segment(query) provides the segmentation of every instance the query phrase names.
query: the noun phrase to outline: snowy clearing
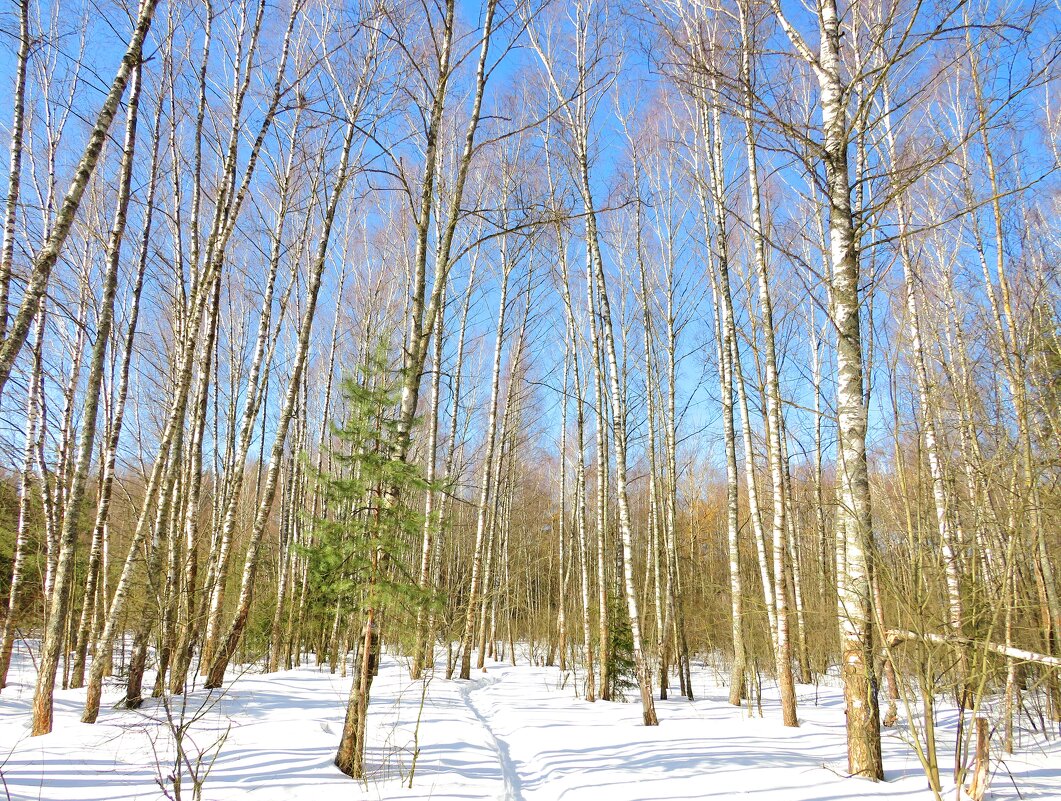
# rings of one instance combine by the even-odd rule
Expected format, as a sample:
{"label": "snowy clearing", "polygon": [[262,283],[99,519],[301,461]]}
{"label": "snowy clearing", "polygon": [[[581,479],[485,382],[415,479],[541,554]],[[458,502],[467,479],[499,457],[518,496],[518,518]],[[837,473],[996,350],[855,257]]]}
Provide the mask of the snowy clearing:
{"label": "snowy clearing", "polygon": [[[223,694],[191,693],[185,717],[204,711],[185,744],[191,759],[228,733],[205,784],[204,799],[304,799],[312,801],[339,799],[494,799],[536,801],[579,799],[618,801],[738,797],[798,801],[873,798],[919,801],[932,798],[915,755],[899,728],[886,730],[883,739],[887,782],[876,784],[845,777],[844,712],[839,688],[799,686],[800,729],[783,728],[775,694],[764,690],[764,719],[729,706],[715,671],[701,665],[694,675],[695,703],[676,697],[658,704],[660,727],[643,728],[639,704],[589,703],[575,697],[577,681],[555,668],[492,663],[470,683],[430,678],[419,729],[420,753],[411,790],[407,787],[423,683],[410,681],[405,664],[388,655],[373,686],[368,755],[371,777],[367,783],[353,782],[332,765],[351,681],[312,666],[273,674],[237,673]],[[139,711],[113,710],[122,688],[109,684],[99,724],[79,723],[83,690],[56,692],[56,726],[52,735],[28,737],[34,668],[22,650],[15,662],[11,683],[0,697],[1,793],[11,800],[104,801],[163,798],[158,779],[170,775],[174,740],[162,706],[152,699]],[[1007,758],[994,775],[990,799],[1061,799],[1061,748],[1056,741],[1046,745],[1025,733],[1022,753]],[[940,744],[953,741],[954,714],[940,714]],[[941,766],[950,765],[951,753],[940,752]],[[955,798],[954,785],[944,787],[944,798]],[[191,785],[185,777],[185,798],[191,798]]]}

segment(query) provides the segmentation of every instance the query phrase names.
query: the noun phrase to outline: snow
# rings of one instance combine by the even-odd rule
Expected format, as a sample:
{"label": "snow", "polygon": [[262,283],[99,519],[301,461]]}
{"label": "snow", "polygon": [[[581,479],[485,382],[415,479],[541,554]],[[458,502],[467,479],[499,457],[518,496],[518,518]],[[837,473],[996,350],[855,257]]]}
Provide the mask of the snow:
{"label": "snow", "polygon": [[[360,784],[341,774],[332,764],[351,680],[312,665],[274,674],[234,673],[222,693],[191,692],[183,709],[184,721],[196,717],[184,742],[191,764],[205,751],[201,771],[209,768],[203,799],[285,799],[323,801],[358,799],[504,799],[508,801],[639,801],[694,798],[820,801],[839,799],[932,799],[920,767],[901,727],[884,731],[885,783],[846,778],[842,693],[834,686],[799,686],[800,729],[783,728],[776,696],[764,689],[763,717],[729,706],[717,672],[704,665],[694,671],[695,703],[676,696],[657,704],[660,726],[642,727],[639,703],[590,703],[581,698],[581,679],[553,668],[491,663],[470,682],[446,681],[440,671],[424,683],[410,681],[405,661],[386,655],[373,689],[367,759],[371,776]],[[165,707],[151,699],[138,711],[112,709],[122,688],[108,684],[98,724],[79,723],[84,690],[57,691],[54,733],[37,738],[28,737],[34,668],[24,649],[16,656],[8,686],[0,695],[0,799],[74,801],[110,801],[166,798],[160,788],[172,771],[173,729],[182,717],[180,697],[170,704],[174,725],[167,725]],[[1025,735],[1022,753],[1007,758],[993,778],[990,799],[1061,799],[1061,745]],[[940,764],[948,774],[955,715],[946,709],[940,714]],[[420,752],[411,790],[408,786],[418,715]],[[183,798],[193,797],[186,770]],[[955,787],[944,785],[944,798],[955,798]]]}

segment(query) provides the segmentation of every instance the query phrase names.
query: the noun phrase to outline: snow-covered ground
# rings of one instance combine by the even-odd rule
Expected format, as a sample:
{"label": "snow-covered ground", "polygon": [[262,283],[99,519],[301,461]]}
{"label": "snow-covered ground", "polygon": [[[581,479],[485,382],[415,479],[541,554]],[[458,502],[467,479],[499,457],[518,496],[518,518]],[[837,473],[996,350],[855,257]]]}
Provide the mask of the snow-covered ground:
{"label": "snow-covered ground", "polygon": [[[576,696],[576,681],[554,668],[491,664],[470,683],[431,678],[427,685],[410,681],[404,663],[387,656],[373,688],[368,756],[371,774],[366,784],[349,780],[332,765],[351,681],[312,666],[269,675],[247,671],[233,680],[222,694],[190,693],[183,719],[198,717],[184,743],[191,764],[205,750],[202,770],[211,767],[202,796],[210,801],[234,799],[428,799],[591,800],[618,801],[741,797],[782,801],[888,798],[915,801],[932,798],[918,762],[901,729],[888,730],[883,738],[887,781],[877,784],[845,777],[844,717],[840,690],[834,687],[799,686],[800,729],[782,728],[775,697],[765,692],[763,719],[729,706],[714,670],[704,667],[694,673],[695,703],[679,698],[657,703],[660,726],[643,728],[639,704],[589,703]],[[28,737],[33,667],[23,651],[13,665],[10,684],[0,695],[0,798],[93,801],[164,798],[159,783],[170,789],[174,735],[182,713],[178,698],[171,709],[173,724],[166,724],[166,709],[153,700],[136,712],[110,708],[122,693],[117,685],[108,687],[98,724],[79,723],[83,691],[57,691],[54,733],[41,737]],[[1061,746],[1026,736],[1022,753],[1008,757],[993,777],[991,799],[1061,799]],[[940,745],[953,741],[953,713],[941,716]],[[408,786],[418,715],[420,752],[410,790]],[[946,748],[940,754],[941,766],[951,764]],[[185,798],[191,798],[191,785],[185,777]],[[952,786],[944,788],[946,798],[956,797]],[[225,736],[219,751],[211,746]]]}

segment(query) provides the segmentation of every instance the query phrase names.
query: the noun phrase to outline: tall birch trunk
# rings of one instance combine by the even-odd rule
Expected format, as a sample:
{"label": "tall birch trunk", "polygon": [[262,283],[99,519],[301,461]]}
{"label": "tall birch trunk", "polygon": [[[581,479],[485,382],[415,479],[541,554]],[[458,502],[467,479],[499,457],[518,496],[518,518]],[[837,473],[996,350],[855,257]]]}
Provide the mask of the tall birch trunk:
{"label": "tall birch trunk", "polygon": [[[27,71],[31,42],[29,23],[30,0],[18,0],[19,29],[15,71],[15,83],[12,96],[12,113],[8,184],[4,213],[2,240],[0,244],[0,342],[6,338],[7,332],[9,302],[17,218],[21,181],[23,146],[25,127],[25,104]],[[5,671],[0,671],[0,687],[3,686]]]}
{"label": "tall birch trunk", "polygon": [[475,540],[464,633],[462,639],[462,656],[460,678],[466,680],[470,679],[472,642],[475,614],[478,608],[481,591],[484,552],[488,509],[494,488],[493,468],[497,437],[497,420],[500,390],[500,378],[510,265],[506,262],[502,268],[491,375],[490,394],[486,424],[486,437],[483,456],[483,472],[480,482],[477,510]]}
{"label": "tall birch trunk", "polygon": [[873,548],[869,479],[866,455],[867,410],[864,390],[859,283],[860,265],[850,193],[848,95],[842,79],[840,20],[835,0],[819,1],[819,53],[815,56],[797,31],[789,24],[776,0],[770,0],[775,15],[798,53],[812,68],[819,84],[823,137],[821,152],[828,193],[829,216],[831,317],[836,330],[838,449],[838,492],[837,525],[844,538],[843,580],[838,576],[838,603],[847,727],[849,773],[874,780],[883,780],[880,735],[880,719],[874,667],[873,606],[872,590]]}
{"label": "tall birch trunk", "polygon": [[786,530],[786,514],[784,468],[782,461],[782,412],[777,367],[772,301],[770,293],[765,238],[762,221],[755,132],[752,114],[751,32],[746,9],[741,4],[739,12],[742,40],[740,67],[744,101],[741,108],[745,137],[748,188],[751,212],[751,234],[765,350],[766,384],[766,427],[773,507],[772,525],[774,594],[776,609],[775,668],[779,684],[784,725],[793,727],[798,726],[794,685],[791,666],[791,646],[789,634],[788,594],[785,578]]}
{"label": "tall birch trunk", "polygon": [[49,616],[43,643],[33,704],[33,736],[47,734],[52,730],[53,696],[56,673],[65,638],[65,629],[70,611],[70,599],[74,577],[74,554],[79,520],[95,443],[96,424],[108,343],[110,338],[122,245],[125,233],[136,140],[138,107],[141,89],[141,72],[138,42],[136,52],[137,60],[133,68],[119,181],[119,191],[115,216],[108,239],[103,294],[84,398],[84,415],[74,469],[65,506],[60,542],[60,551],[49,607]]}

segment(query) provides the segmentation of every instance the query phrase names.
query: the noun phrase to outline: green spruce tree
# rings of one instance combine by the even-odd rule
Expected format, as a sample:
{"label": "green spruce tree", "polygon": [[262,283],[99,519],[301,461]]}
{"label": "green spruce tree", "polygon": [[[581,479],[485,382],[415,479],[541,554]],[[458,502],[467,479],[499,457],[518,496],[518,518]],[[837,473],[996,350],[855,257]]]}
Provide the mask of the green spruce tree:
{"label": "green spruce tree", "polygon": [[347,404],[344,423],[332,427],[336,445],[332,452],[333,472],[319,475],[327,514],[314,522],[316,537],[308,553],[315,598],[327,608],[349,610],[359,622],[354,675],[343,733],[335,763],[344,772],[356,778],[364,778],[364,733],[372,680],[378,665],[384,620],[415,619],[415,610],[431,601],[429,593],[418,585],[412,565],[416,551],[415,543],[424,521],[422,513],[411,503],[428,487],[420,466],[394,459],[400,386],[388,363],[383,341],[365,360],[355,377],[346,379],[341,386]]}

